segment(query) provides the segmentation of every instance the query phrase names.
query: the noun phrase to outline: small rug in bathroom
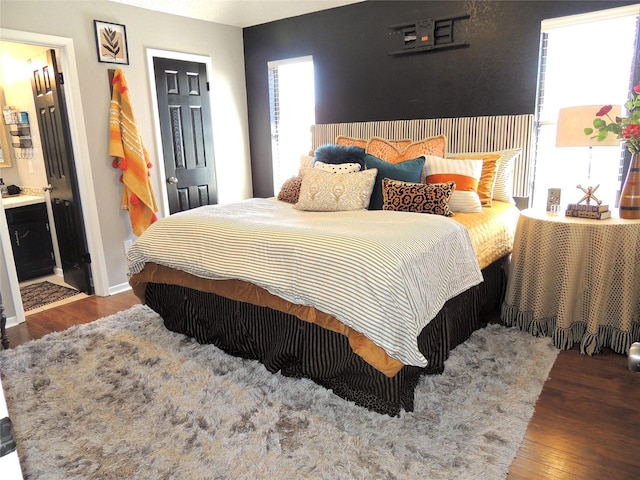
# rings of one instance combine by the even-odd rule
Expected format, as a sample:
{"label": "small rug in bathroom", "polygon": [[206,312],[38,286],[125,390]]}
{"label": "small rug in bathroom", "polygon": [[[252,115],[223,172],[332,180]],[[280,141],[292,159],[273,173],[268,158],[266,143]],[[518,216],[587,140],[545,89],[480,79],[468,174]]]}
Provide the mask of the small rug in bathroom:
{"label": "small rug in bathroom", "polygon": [[25,312],[30,311],[45,305],[65,299],[80,293],[78,290],[71,288],[55,284],[47,281],[31,284],[21,287],[20,290]]}

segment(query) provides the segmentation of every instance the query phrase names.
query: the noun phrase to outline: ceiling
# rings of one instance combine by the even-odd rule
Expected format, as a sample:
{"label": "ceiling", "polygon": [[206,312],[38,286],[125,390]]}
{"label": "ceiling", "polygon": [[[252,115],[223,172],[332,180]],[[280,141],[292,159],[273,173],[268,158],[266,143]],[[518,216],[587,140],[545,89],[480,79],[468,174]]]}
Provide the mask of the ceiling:
{"label": "ceiling", "polygon": [[240,27],[248,27],[273,21],[360,2],[365,0],[109,0],[114,2],[161,12],[199,19],[207,21]]}

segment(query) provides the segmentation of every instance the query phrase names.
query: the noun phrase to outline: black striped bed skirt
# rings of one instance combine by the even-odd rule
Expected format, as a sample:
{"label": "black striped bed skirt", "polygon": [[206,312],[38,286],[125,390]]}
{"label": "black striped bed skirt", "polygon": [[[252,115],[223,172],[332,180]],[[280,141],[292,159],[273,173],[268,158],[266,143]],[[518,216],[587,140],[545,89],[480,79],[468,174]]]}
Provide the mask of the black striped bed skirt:
{"label": "black striped bed skirt", "polygon": [[268,370],[274,373],[278,371],[287,376],[308,378],[331,390],[337,395],[375,412],[396,416],[402,410],[413,411],[414,391],[421,375],[442,373],[451,349],[463,342],[477,329],[483,326],[489,313],[499,308],[505,287],[505,269],[508,259],[504,257],[483,270],[484,282],[448,301],[439,313],[423,330],[418,338],[419,349],[430,363],[427,368],[404,366],[398,374],[390,378],[378,371],[353,352],[346,337],[277,310],[228,299],[218,295],[175,285],[148,283],[145,292],[145,302],[160,315],[169,330],[187,335],[204,344],[213,344],[230,354],[262,362]]}

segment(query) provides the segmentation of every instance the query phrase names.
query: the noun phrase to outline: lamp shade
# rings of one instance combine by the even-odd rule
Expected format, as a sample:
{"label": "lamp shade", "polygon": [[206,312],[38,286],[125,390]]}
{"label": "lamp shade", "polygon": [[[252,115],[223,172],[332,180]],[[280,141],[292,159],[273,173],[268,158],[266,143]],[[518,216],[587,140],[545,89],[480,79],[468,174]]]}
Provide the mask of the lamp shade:
{"label": "lamp shade", "polygon": [[[602,108],[602,104],[593,106],[583,106],[569,107],[560,109],[557,125],[556,140],[556,147],[619,146],[622,140],[616,138],[616,135],[610,134],[602,141],[591,137],[598,134],[595,132],[592,136],[584,134],[584,129],[588,127],[593,127],[593,122],[596,117],[596,113]],[[621,106],[614,105],[608,115],[612,120],[621,115]]]}

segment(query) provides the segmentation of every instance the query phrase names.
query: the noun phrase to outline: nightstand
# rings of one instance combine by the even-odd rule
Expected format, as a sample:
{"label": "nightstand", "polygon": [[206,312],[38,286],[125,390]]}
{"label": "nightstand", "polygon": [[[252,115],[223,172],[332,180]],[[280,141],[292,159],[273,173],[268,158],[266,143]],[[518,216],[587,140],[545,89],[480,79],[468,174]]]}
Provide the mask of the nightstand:
{"label": "nightstand", "polygon": [[618,353],[625,354],[633,342],[640,340],[640,220],[619,219],[616,210],[610,219],[596,220],[555,215],[534,209],[522,210],[517,225],[505,299],[501,316],[506,325],[514,325],[537,336],[551,336],[557,348],[568,349],[578,342],[582,353],[590,354],[599,353],[602,347],[608,347]]}

